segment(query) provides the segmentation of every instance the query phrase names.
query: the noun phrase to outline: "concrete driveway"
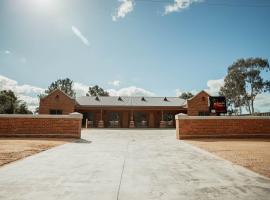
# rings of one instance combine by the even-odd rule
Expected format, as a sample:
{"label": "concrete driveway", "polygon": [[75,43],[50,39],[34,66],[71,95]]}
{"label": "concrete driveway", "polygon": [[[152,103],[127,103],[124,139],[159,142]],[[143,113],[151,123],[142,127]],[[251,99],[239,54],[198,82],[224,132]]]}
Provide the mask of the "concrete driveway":
{"label": "concrete driveway", "polygon": [[181,141],[175,140],[175,130],[103,130],[91,129],[83,132],[83,140],[79,143],[66,144],[13,163],[0,168],[0,200],[29,200],[33,199],[44,200],[56,199],[81,200],[151,200],[166,199],[171,200],[206,199],[243,200],[270,199],[270,180],[241,167],[237,166]]}

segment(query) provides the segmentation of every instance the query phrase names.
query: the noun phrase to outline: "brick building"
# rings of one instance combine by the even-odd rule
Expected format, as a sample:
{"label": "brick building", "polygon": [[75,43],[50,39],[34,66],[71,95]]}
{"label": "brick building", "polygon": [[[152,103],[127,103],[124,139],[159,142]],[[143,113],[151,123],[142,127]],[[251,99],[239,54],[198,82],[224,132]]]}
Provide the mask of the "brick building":
{"label": "brick building", "polygon": [[116,96],[108,97],[99,97],[85,96],[74,99],[65,94],[60,90],[56,90],[40,100],[39,114],[68,114],[74,112],[78,112],[83,114],[83,118],[82,122],[83,126],[93,127],[124,128],[155,128],[159,127],[163,128],[170,127],[175,127],[175,122],[174,117],[176,114],[183,113],[193,116],[200,115],[209,115],[209,95],[204,91],[202,91],[187,101],[178,97],[114,97]]}

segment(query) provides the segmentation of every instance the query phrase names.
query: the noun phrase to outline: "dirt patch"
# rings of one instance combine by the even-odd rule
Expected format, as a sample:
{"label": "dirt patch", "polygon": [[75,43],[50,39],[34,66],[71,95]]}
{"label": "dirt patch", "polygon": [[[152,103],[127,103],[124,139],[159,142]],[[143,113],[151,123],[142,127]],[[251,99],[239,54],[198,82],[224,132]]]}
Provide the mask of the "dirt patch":
{"label": "dirt patch", "polygon": [[200,140],[184,140],[187,142],[198,147],[206,150],[217,155],[234,163],[243,166],[263,175],[270,177],[270,139],[202,139]]}
{"label": "dirt patch", "polygon": [[53,147],[73,141],[72,139],[0,139],[0,166],[4,165],[11,162],[18,160],[23,158],[40,152],[49,149]]}

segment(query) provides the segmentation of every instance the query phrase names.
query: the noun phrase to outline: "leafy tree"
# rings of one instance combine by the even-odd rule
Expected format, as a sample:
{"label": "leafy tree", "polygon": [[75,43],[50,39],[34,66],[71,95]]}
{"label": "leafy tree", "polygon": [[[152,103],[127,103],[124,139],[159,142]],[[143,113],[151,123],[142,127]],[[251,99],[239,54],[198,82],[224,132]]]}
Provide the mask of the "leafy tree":
{"label": "leafy tree", "polygon": [[53,91],[57,89],[59,89],[71,97],[75,97],[76,94],[73,88],[73,81],[71,79],[67,78],[63,79],[59,79],[52,83],[51,84],[48,88],[49,89],[45,90],[45,94],[38,96],[41,97],[42,97],[46,95],[46,94],[50,94]]}
{"label": "leafy tree", "polygon": [[26,103],[19,100],[18,99],[14,92],[10,90],[2,90],[4,91],[0,91],[0,113],[3,114],[29,114],[33,113],[29,110],[28,109]]}
{"label": "leafy tree", "polygon": [[89,90],[87,94],[85,95],[88,96],[109,96],[109,93],[102,88],[97,85],[96,85],[92,87],[89,87]]}
{"label": "leafy tree", "polygon": [[245,87],[246,93],[244,99],[245,104],[251,114],[254,114],[254,102],[257,95],[262,93],[265,92],[270,91],[270,81],[268,80],[264,80],[263,75],[262,77],[262,72],[266,71],[267,72],[269,71],[270,67],[267,59],[257,58],[249,58],[247,59],[240,59],[235,62],[230,68],[231,69],[238,69],[244,77],[245,83]]}
{"label": "leafy tree", "polygon": [[0,91],[0,113],[5,114],[14,114],[19,103],[18,99],[14,93],[13,91],[9,90],[2,90],[4,91]]}
{"label": "leafy tree", "polygon": [[270,81],[263,78],[262,73],[264,72],[268,72],[270,68],[269,64],[267,59],[257,58],[249,58],[245,59],[239,59],[228,68],[228,74],[225,79],[225,84],[223,88],[221,88],[221,94],[223,94],[233,103],[235,107],[241,108],[241,106],[245,105],[250,114],[254,114],[254,102],[257,95],[265,92],[270,91]]}
{"label": "leafy tree", "polygon": [[192,93],[188,92],[183,92],[179,97],[186,100],[192,98],[194,95]]}
{"label": "leafy tree", "polygon": [[242,113],[242,109],[240,108],[244,105],[245,87],[245,83],[243,74],[241,74],[238,70],[234,69],[235,70],[230,69],[232,70],[228,70],[228,73],[224,80],[224,86],[220,88],[220,90],[219,94],[226,97],[227,103],[230,108],[230,112],[237,114],[239,110],[240,115]]}
{"label": "leafy tree", "polygon": [[19,114],[31,114],[33,113],[29,110],[28,109],[28,108],[25,102],[24,102],[20,104],[16,110],[16,113]]}

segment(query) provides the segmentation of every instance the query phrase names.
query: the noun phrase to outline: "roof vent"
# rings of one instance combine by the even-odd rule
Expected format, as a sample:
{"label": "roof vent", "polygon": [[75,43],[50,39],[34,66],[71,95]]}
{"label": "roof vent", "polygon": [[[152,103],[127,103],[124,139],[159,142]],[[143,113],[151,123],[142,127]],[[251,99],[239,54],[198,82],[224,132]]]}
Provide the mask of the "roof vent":
{"label": "roof vent", "polygon": [[118,100],[119,101],[123,101],[123,100],[119,95]]}
{"label": "roof vent", "polygon": [[142,96],[141,101],[145,101],[147,100],[143,97]]}
{"label": "roof vent", "polygon": [[164,101],[168,101],[167,96],[166,98],[165,96]]}
{"label": "roof vent", "polygon": [[95,99],[96,101],[100,101],[100,100],[98,96],[96,96]]}

